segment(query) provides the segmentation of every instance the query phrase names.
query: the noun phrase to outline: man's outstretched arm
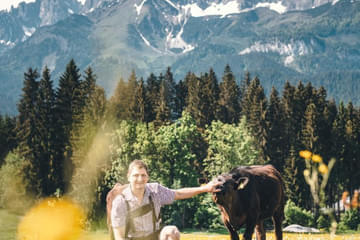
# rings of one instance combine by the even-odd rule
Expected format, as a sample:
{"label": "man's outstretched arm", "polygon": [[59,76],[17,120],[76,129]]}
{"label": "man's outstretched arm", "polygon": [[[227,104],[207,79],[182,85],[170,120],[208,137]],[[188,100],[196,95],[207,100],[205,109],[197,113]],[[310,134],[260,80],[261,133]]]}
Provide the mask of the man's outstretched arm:
{"label": "man's outstretched arm", "polygon": [[197,187],[182,188],[180,189],[175,190],[175,200],[187,199],[195,196],[202,193],[209,192],[217,192],[221,190],[216,189],[216,187],[223,183],[218,182],[214,182],[212,181],[204,185]]}

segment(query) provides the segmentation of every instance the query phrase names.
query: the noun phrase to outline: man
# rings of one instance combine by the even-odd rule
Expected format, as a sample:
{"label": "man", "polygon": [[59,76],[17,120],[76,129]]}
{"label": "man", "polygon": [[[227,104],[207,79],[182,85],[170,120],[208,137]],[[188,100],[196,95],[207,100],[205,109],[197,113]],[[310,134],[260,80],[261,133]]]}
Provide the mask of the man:
{"label": "man", "polygon": [[111,224],[115,240],[180,240],[180,233],[176,226],[166,226],[160,230],[160,221],[159,216],[161,207],[170,204],[175,200],[190,198],[201,193],[208,192],[213,192],[220,191],[215,188],[222,183],[209,182],[208,184],[198,187],[184,188],[175,190],[169,189],[157,183],[148,183],[149,179],[149,173],[146,164],[140,160],[134,160],[129,166],[127,177],[130,185],[123,189],[121,193],[116,196],[112,202],[111,213]]}

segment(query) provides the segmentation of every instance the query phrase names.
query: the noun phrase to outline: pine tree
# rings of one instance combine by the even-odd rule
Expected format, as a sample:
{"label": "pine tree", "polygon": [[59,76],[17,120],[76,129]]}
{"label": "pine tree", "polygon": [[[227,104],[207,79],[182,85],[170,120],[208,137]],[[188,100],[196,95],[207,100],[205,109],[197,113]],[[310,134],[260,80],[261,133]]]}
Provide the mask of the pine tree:
{"label": "pine tree", "polygon": [[283,172],[284,165],[286,156],[284,154],[285,151],[283,143],[284,143],[284,113],[283,107],[280,101],[279,95],[276,89],[273,87],[271,92],[270,97],[268,108],[266,112],[267,132],[267,142],[265,147],[266,151],[265,152],[271,164],[275,166],[280,172]]}
{"label": "pine tree", "polygon": [[203,100],[205,109],[204,115],[205,121],[204,119],[205,124],[210,125],[213,120],[216,120],[216,117],[217,109],[219,109],[218,103],[219,101],[219,95],[220,91],[216,75],[212,68],[210,68],[209,73],[204,76]]}
{"label": "pine tree", "polygon": [[87,99],[93,94],[93,91],[95,91],[96,83],[96,76],[93,72],[92,68],[90,67],[89,67],[85,70],[84,75],[85,75],[84,80],[80,83],[82,83],[82,96],[83,100],[85,103],[84,105],[86,106]]}
{"label": "pine tree", "polygon": [[185,82],[186,81],[181,80],[177,83],[175,87],[176,91],[175,106],[175,111],[178,115],[180,118],[182,113],[185,109],[187,104],[186,105],[186,100],[188,96],[188,88]]}
{"label": "pine tree", "polygon": [[196,122],[198,127],[204,128],[205,124],[204,107],[205,106],[203,96],[204,81],[204,77],[203,76],[199,78],[193,73],[192,73],[186,77],[186,81],[188,84],[188,91],[186,111],[191,115]]}
{"label": "pine tree", "polygon": [[254,136],[258,150],[259,150],[259,154],[263,162],[264,163],[269,161],[268,157],[269,157],[266,151],[267,137],[267,127],[266,118],[267,100],[264,91],[263,87],[261,86],[260,81],[256,76],[251,82],[245,94],[244,108],[246,109],[246,113],[243,113],[246,117],[249,129],[252,135]]}
{"label": "pine tree", "polygon": [[152,73],[151,73],[146,82],[146,88],[145,93],[146,91],[147,105],[147,109],[148,114],[146,120],[146,122],[151,122],[155,120],[156,118],[156,111],[155,111],[157,103],[159,96],[160,87],[160,83],[157,77]]}
{"label": "pine tree", "polygon": [[241,110],[239,100],[240,102],[240,93],[239,88],[235,80],[235,76],[233,74],[229,65],[225,66],[224,74],[222,80],[220,84],[219,107],[217,118],[226,123],[237,123],[239,120]]}
{"label": "pine tree", "polygon": [[[84,102],[83,93],[80,71],[76,65],[73,59],[67,64],[65,71],[60,78],[58,88],[56,93],[55,114],[57,121],[57,128],[56,132],[57,140],[56,139],[57,145],[56,149],[58,162],[63,162],[63,169],[59,169],[56,171],[62,171],[65,173],[64,177],[65,185],[68,185],[74,169],[74,164],[72,161],[72,149],[71,142],[74,142],[79,137],[77,130],[81,128],[81,122],[82,122]],[[63,191],[65,186],[59,190]]]}
{"label": "pine tree", "polygon": [[358,176],[359,176],[357,167],[358,165],[359,149],[358,151],[359,146],[358,144],[359,140],[357,139],[359,130],[358,128],[357,130],[358,124],[356,116],[357,115],[356,110],[351,102],[349,102],[346,108],[346,113],[345,120],[346,118],[345,129],[345,137],[347,146],[345,152],[345,170],[349,179],[348,183],[347,188],[351,193],[357,187],[359,183]]}
{"label": "pine tree", "polygon": [[36,121],[37,116],[35,111],[37,102],[38,81],[37,83],[36,79],[40,76],[39,75],[36,69],[29,68],[27,72],[24,73],[24,82],[23,93],[20,100],[18,107],[19,114],[18,116],[16,129],[17,133],[16,137],[19,144],[19,149],[20,153],[25,160],[26,164],[23,170],[27,180],[25,183],[27,190],[34,193],[36,195],[42,195],[39,179],[40,179],[39,174],[40,164],[37,151],[39,144],[39,139],[37,134]]}
{"label": "pine tree", "polygon": [[170,113],[171,119],[172,120],[179,118],[181,115],[181,113],[177,113],[175,112],[176,106],[175,98],[176,96],[176,86],[171,69],[172,68],[168,67],[164,76],[164,81],[165,87],[167,90],[167,97],[168,105],[170,109]]}
{"label": "pine tree", "polygon": [[136,87],[134,96],[133,101],[131,107],[131,119],[135,121],[139,121],[144,122],[149,114],[147,111],[146,104],[147,102],[145,89],[144,82],[143,78],[141,78],[138,83]]}
{"label": "pine tree", "polygon": [[115,89],[113,96],[110,98],[109,103],[109,107],[107,115],[111,120],[116,121],[125,120],[126,118],[126,113],[128,106],[129,102],[128,101],[129,94],[128,93],[128,84],[121,78],[118,83]]}
{"label": "pine tree", "polygon": [[[303,175],[303,171],[305,167],[304,161],[298,157],[298,152],[301,148],[299,146],[298,138],[299,130],[301,134],[301,129],[298,128],[299,124],[298,121],[299,121],[298,117],[304,113],[298,113],[298,103],[296,93],[297,89],[301,89],[302,83],[298,83],[300,87],[296,88],[286,81],[284,88],[281,101],[284,108],[284,138],[283,145],[285,158],[284,169],[284,178],[286,185],[287,197],[298,205],[303,207],[307,206],[306,205],[303,200],[311,199],[309,195],[305,196],[302,191],[306,191],[307,187]],[[306,198],[300,199],[299,195]]]}
{"label": "pine tree", "polygon": [[[347,145],[345,131],[346,133],[346,110],[343,102],[340,102],[338,108],[336,117],[333,124],[333,135],[334,133],[333,139],[336,149],[335,155],[332,156],[336,158],[336,166],[333,171],[334,171],[335,178],[336,183],[341,183],[346,186],[347,186],[349,180],[347,177],[348,174],[345,165],[346,158],[345,155],[347,151]],[[340,190],[346,190],[341,188],[344,186],[338,186]]]}
{"label": "pine tree", "polygon": [[168,86],[165,82],[163,78],[162,74],[160,74],[159,79],[161,82],[159,94],[159,98],[155,109],[156,114],[156,118],[154,121],[155,126],[158,127],[167,124],[171,122],[171,109],[169,105],[169,93],[167,87]]}
{"label": "pine tree", "polygon": [[0,115],[0,168],[4,160],[8,153],[14,149],[17,145],[15,128],[16,126],[16,119],[15,117],[5,116]]}
{"label": "pine tree", "polygon": [[60,183],[62,179],[62,172],[56,171],[63,168],[59,166],[63,163],[57,161],[54,150],[56,143],[56,123],[54,114],[55,100],[55,95],[50,75],[50,71],[46,66],[42,72],[42,77],[39,83],[36,111],[37,116],[36,123],[37,129],[41,143],[36,150],[38,152],[40,176],[41,189],[44,195],[48,196],[54,193],[57,188],[61,188]]}

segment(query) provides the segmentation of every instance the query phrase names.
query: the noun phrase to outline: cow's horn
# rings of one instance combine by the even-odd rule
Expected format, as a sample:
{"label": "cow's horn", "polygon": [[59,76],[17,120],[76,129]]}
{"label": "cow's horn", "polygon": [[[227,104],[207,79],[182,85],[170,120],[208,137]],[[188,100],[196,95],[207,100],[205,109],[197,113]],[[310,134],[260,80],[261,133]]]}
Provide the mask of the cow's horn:
{"label": "cow's horn", "polygon": [[247,184],[248,184],[249,180],[249,178],[247,177],[242,177],[238,179],[239,184],[237,190],[239,190],[244,189]]}

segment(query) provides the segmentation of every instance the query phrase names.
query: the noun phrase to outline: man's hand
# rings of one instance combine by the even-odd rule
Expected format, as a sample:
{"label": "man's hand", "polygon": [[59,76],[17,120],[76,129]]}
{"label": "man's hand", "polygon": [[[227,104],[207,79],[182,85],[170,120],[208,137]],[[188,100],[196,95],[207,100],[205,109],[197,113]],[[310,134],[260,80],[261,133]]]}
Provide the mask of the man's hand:
{"label": "man's hand", "polygon": [[205,192],[207,192],[212,193],[222,191],[216,187],[219,186],[223,184],[224,183],[214,180],[213,180],[206,184],[203,184],[202,187],[203,187]]}

